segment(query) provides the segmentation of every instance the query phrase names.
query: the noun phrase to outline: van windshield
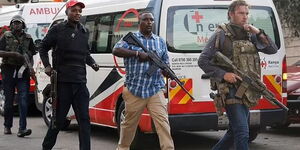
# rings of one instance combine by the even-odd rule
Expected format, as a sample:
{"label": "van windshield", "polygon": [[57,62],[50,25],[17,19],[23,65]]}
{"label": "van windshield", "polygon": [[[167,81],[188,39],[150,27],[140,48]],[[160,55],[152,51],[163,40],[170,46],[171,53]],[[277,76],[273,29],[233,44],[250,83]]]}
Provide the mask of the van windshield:
{"label": "van windshield", "polygon": [[[175,52],[193,52],[197,53],[201,52],[204,48],[209,38],[214,32],[217,28],[218,24],[224,23],[228,23],[227,16],[227,7],[205,7],[185,6],[181,7],[175,6],[168,9],[167,34],[167,41],[170,51]],[[254,7],[254,6],[250,8],[249,22],[255,26],[262,29],[273,39],[279,48],[280,44],[278,30],[273,11],[270,7]]]}
{"label": "van windshield", "polygon": [[41,24],[26,24],[26,28],[27,26],[26,32],[32,36],[33,40],[34,41],[38,39],[43,39],[45,36],[48,30],[48,28],[50,24],[51,23],[43,23]]}

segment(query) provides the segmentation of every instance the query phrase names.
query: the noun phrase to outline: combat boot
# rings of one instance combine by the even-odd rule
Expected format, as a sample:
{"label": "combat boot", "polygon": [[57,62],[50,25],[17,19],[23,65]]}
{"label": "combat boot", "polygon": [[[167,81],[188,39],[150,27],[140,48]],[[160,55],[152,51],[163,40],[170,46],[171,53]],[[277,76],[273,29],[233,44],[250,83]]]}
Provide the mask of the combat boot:
{"label": "combat boot", "polygon": [[26,136],[31,135],[32,131],[31,129],[26,129],[22,130],[20,128],[17,134],[18,137],[22,137]]}
{"label": "combat boot", "polygon": [[12,134],[11,129],[6,127],[4,129],[4,134]]}

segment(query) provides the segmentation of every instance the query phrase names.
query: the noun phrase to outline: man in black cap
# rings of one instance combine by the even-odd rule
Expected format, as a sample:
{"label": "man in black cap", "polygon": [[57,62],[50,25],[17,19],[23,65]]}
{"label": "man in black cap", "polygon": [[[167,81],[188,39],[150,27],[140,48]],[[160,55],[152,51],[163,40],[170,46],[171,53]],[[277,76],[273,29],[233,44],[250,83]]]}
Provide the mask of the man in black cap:
{"label": "man in black cap", "polygon": [[[71,105],[74,110],[79,127],[79,143],[80,150],[90,150],[90,130],[89,105],[89,92],[86,86],[86,64],[92,67],[96,71],[98,71],[99,67],[89,53],[88,37],[89,37],[87,29],[81,24],[79,22],[81,16],[82,10],[85,6],[84,4],[75,0],[71,0],[66,5],[66,15],[68,16],[68,20],[59,24],[53,26],[42,41],[40,51],[40,56],[45,67],[45,73],[50,76],[52,71],[52,69],[57,70],[57,102],[55,123],[55,127],[49,127],[49,128],[42,144],[44,150],[51,150],[54,146],[59,132],[64,126],[66,117]],[[53,55],[53,68],[50,66],[48,55],[48,51],[53,47],[52,57]]]}
{"label": "man in black cap", "polygon": [[[27,105],[30,82],[30,74],[34,74],[33,70],[28,68],[32,68],[32,62],[27,61],[32,60],[32,56],[37,53],[36,52],[33,40],[30,35],[25,33],[24,30],[26,28],[25,21],[23,17],[19,15],[15,15],[12,19],[10,23],[10,29],[13,31],[6,31],[3,35],[0,40],[0,57],[3,57],[1,67],[2,79],[4,91],[5,98],[4,113],[4,134],[12,134],[11,129],[13,122],[13,114],[14,112],[13,107],[13,103],[15,95],[15,89],[17,89],[18,95],[19,114],[20,118],[19,123],[19,130],[17,136],[22,137],[30,135],[32,131],[26,128],[27,124],[26,118],[28,106]],[[24,61],[26,56],[27,63]]]}

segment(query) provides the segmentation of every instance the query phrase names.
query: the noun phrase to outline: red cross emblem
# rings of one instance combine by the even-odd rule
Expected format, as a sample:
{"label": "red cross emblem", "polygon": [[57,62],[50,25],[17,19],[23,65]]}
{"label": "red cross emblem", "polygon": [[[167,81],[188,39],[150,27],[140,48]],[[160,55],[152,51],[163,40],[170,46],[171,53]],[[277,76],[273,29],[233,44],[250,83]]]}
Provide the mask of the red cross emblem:
{"label": "red cross emblem", "polygon": [[261,64],[261,67],[265,69],[267,66],[267,62],[264,60],[262,60],[260,66]]}
{"label": "red cross emblem", "polygon": [[44,27],[42,30],[43,33],[47,33],[48,29],[47,27]]}
{"label": "red cross emblem", "polygon": [[196,23],[200,23],[200,20],[204,18],[202,15],[200,15],[198,11],[195,11],[195,15],[192,16],[192,19],[195,19]]}

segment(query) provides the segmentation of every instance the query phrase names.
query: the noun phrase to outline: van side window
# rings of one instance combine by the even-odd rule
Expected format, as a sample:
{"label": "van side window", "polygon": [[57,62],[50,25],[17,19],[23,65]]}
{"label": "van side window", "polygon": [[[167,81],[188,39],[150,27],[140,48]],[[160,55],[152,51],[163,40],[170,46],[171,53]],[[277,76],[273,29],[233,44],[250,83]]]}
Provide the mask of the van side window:
{"label": "van side window", "polygon": [[105,14],[89,16],[86,19],[85,27],[89,30],[89,44],[91,48],[90,52],[93,53],[111,53],[114,46],[116,42],[117,42],[125,35],[129,32],[134,32],[138,31],[138,16],[132,13],[128,13],[127,15],[122,18],[124,12],[119,12],[117,13],[109,14]]}
{"label": "van side window", "polygon": [[[168,9],[167,32],[166,31],[167,36],[166,40],[169,46],[169,50],[173,52],[194,53],[198,53],[203,50],[208,41],[210,37],[215,31],[220,23],[227,23],[227,8],[219,6],[217,7],[201,7],[189,6],[179,7],[175,6]],[[278,29],[273,11],[270,7],[254,6],[250,10],[249,22],[255,26],[264,29],[273,41],[274,40],[278,47],[280,47],[280,42]]]}
{"label": "van side window", "polygon": [[88,16],[87,19],[85,26],[89,31],[89,42],[91,49],[91,53],[111,53],[111,49],[109,47],[111,32],[112,16],[110,15],[98,15],[94,16]]}
{"label": "van side window", "polygon": [[93,46],[95,42],[96,38],[95,40],[95,35],[97,31],[96,30],[95,25],[96,27],[96,21],[98,17],[99,16],[89,16],[89,18],[88,16],[86,20],[85,27],[88,29],[89,33],[89,37],[88,42],[90,46],[90,50],[92,54],[93,53],[97,52],[97,49]]}
{"label": "van side window", "polygon": [[132,13],[128,13],[124,18],[121,18],[123,14],[119,13],[121,14],[117,14],[114,19],[113,29],[112,44],[111,42],[112,49],[116,42],[117,42],[124,36],[129,32],[134,32],[138,31],[138,16]]}
{"label": "van side window", "polygon": [[112,17],[109,15],[105,15],[107,16],[101,16],[97,24],[97,34],[95,35],[96,37],[96,44],[97,52],[111,52],[111,50],[109,50],[108,43],[109,45],[109,41],[111,38],[109,37],[111,32]]}

